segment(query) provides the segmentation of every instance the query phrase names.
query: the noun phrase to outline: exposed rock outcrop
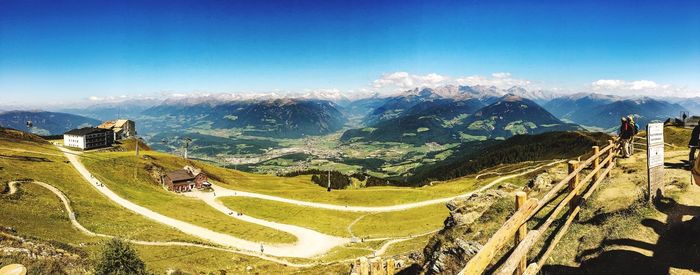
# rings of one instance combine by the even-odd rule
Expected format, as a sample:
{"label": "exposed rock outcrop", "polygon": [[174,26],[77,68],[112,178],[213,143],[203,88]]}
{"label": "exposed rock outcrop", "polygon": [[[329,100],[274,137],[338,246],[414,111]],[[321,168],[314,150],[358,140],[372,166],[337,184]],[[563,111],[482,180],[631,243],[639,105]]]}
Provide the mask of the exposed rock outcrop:
{"label": "exposed rock outcrop", "polygon": [[545,172],[538,175],[535,179],[531,179],[528,183],[528,188],[535,191],[540,192],[544,190],[549,190],[551,187],[553,182],[553,178],[550,174]]}
{"label": "exposed rock outcrop", "polygon": [[481,194],[477,193],[467,198],[457,198],[450,201],[445,205],[450,211],[450,215],[444,222],[446,228],[450,228],[459,225],[469,225],[482,216],[485,211],[497,200],[507,195],[506,192],[499,190],[490,190]]}
{"label": "exposed rock outcrop", "polygon": [[11,228],[0,228],[0,266],[11,263],[20,263],[26,266],[30,270],[30,274],[84,274],[88,273],[88,254],[82,250],[60,242],[44,243],[38,241],[30,240],[14,235],[17,232]]}
{"label": "exposed rock outcrop", "polygon": [[[475,194],[467,198],[460,198],[450,201],[446,205],[450,211],[450,216],[444,221],[445,227],[429,241],[424,250],[424,256],[423,273],[428,274],[457,274],[468,260],[472,258],[482,247],[479,236],[485,236],[481,232],[497,225],[500,221],[498,217],[509,212],[505,207],[512,204],[512,199],[508,192],[501,190],[490,190],[480,194]],[[473,228],[472,225],[478,225]]]}

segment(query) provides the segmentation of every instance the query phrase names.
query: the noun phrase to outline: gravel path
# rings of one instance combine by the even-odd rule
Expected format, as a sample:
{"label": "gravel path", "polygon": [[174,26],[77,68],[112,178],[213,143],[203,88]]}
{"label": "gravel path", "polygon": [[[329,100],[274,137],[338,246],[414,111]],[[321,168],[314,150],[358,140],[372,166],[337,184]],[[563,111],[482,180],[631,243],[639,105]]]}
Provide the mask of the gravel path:
{"label": "gravel path", "polygon": [[[244,215],[239,216],[216,199],[227,196],[242,196],[275,201],[303,206],[340,211],[363,212],[372,213],[400,211],[447,202],[455,198],[467,197],[490,188],[501,182],[561,163],[563,160],[535,167],[520,173],[501,177],[474,191],[455,196],[412,203],[389,206],[345,206],[296,200],[256,193],[239,191],[213,185],[214,193],[193,192],[185,195],[197,197],[215,209],[232,217],[248,222],[272,228],[289,233],[297,237],[297,242],[293,244],[262,244],[241,239],[182,221],[168,217],[133,203],[121,197],[102,184],[98,184],[91,174],[80,162],[78,157],[81,153],[57,146],[79,173],[101,193],[118,204],[128,209],[155,221],[175,228],[185,233],[211,242],[218,245],[232,248],[236,251],[258,256],[290,257],[311,258],[325,254],[335,247],[349,243],[350,239],[331,236],[309,229],[297,226],[278,223],[251,217]],[[384,244],[387,246],[411,238],[399,238]],[[261,246],[265,249],[261,253]],[[190,245],[195,244],[183,243]]]}
{"label": "gravel path", "polygon": [[[215,244],[247,251],[279,257],[287,257],[310,258],[324,254],[334,247],[349,242],[349,240],[334,237],[330,238],[321,238],[318,236],[300,235],[296,244],[262,244],[257,242],[253,242],[210,230],[206,228],[168,217],[146,208],[138,205],[119,196],[104,185],[97,185],[96,180],[91,177],[91,173],[82,165],[75,153],[62,147],[58,147],[64,154],[77,171],[101,193],[111,200],[128,209],[157,222],[173,227],[185,233],[208,241]],[[268,227],[272,222],[261,223],[260,224]]]}
{"label": "gravel path", "polygon": [[[293,267],[310,267],[316,264],[298,264],[275,258],[262,255],[258,253],[252,253],[231,249],[207,245],[182,242],[158,242],[150,241],[132,240],[129,239],[125,240],[138,245],[159,246],[180,246],[204,248],[257,257],[266,260]],[[60,190],[49,184],[35,181],[33,183],[43,187],[55,194],[60,199],[66,210],[70,221],[72,225],[84,234],[91,236],[109,238],[114,238],[117,236],[96,233],[91,231],[80,224],[76,218],[75,212],[71,208],[69,199]],[[15,187],[9,194],[13,194],[17,191],[16,184],[18,183],[13,181],[8,184]]]}
{"label": "gravel path", "polygon": [[445,203],[453,199],[458,198],[468,197],[476,193],[482,192],[501,182],[533,172],[546,167],[550,167],[566,161],[564,160],[559,160],[553,162],[535,167],[516,174],[501,177],[492,181],[488,184],[483,186],[476,190],[455,196],[429,200],[419,202],[402,204],[389,206],[345,206],[330,204],[302,201],[274,196],[256,193],[234,190],[212,184],[214,191],[218,197],[235,196],[248,197],[292,204],[296,205],[330,210],[356,212],[369,212],[373,213],[380,212],[385,212],[402,211],[420,207],[443,203]]}
{"label": "gravel path", "polygon": [[320,251],[330,251],[332,248],[346,244],[352,241],[348,238],[344,238],[327,235],[308,228],[274,222],[252,217],[241,213],[241,215],[225,206],[224,204],[217,200],[218,196],[214,196],[215,192],[206,192],[192,191],[194,192],[181,193],[186,196],[198,198],[217,210],[233,218],[271,228],[292,234],[298,239],[295,244],[298,249],[309,248],[313,248]]}

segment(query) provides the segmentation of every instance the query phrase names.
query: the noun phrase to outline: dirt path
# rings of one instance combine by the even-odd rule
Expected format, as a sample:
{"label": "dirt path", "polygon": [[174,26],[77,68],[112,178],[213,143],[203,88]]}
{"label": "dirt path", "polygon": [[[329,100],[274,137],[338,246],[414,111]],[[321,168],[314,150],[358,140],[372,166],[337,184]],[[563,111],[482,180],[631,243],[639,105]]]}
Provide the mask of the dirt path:
{"label": "dirt path", "polygon": [[305,239],[305,243],[285,244],[263,244],[256,242],[245,240],[221,233],[166,216],[136,204],[121,197],[104,185],[98,184],[96,180],[91,177],[91,173],[83,166],[74,152],[64,148],[58,147],[68,159],[73,166],[83,177],[87,181],[94,184],[93,187],[108,198],[123,207],[155,221],[175,228],[185,233],[208,241],[215,244],[236,249],[278,257],[311,258],[322,255],[343,242],[334,239],[329,243],[325,243],[319,242],[312,245]]}
{"label": "dirt path", "polygon": [[[133,203],[119,196],[107,187],[97,182],[78,159],[79,153],[57,146],[78,172],[100,192],[111,200],[128,209],[155,221],[176,228],[185,233],[211,242],[215,244],[246,251],[255,255],[263,254],[278,257],[288,257],[311,258],[324,254],[336,247],[349,243],[350,239],[331,236],[309,229],[297,226],[278,223],[246,216],[231,216],[245,221],[287,232],[296,236],[298,240],[295,244],[262,244],[241,239],[225,234],[215,232],[206,228],[168,217],[146,208]],[[216,194],[216,198],[206,193],[192,193],[217,210],[226,214],[235,213],[218,201],[217,198],[228,196],[239,196],[250,197],[319,208],[341,211],[366,212],[373,213],[399,211],[446,202],[455,198],[470,196],[475,193],[484,191],[503,181],[527,174],[543,168],[552,166],[562,162],[564,160],[538,166],[520,173],[501,177],[478,189],[461,195],[451,197],[391,206],[372,207],[352,206],[343,206],[294,200],[250,192],[244,192],[228,189],[218,186],[213,186]],[[386,246],[412,238],[395,238]]]}
{"label": "dirt path", "polygon": [[389,206],[343,206],[331,204],[302,201],[274,196],[256,193],[234,190],[216,185],[211,185],[218,197],[235,196],[248,197],[286,203],[302,206],[338,211],[361,212],[369,212],[373,213],[382,212],[390,212],[407,210],[415,208],[448,202],[456,198],[468,197],[476,193],[482,192],[501,182],[520,176],[531,173],[540,169],[553,166],[565,161],[559,160],[551,163],[538,166],[519,173],[501,177],[476,190],[459,195],[450,197],[428,200],[419,202],[402,204]]}
{"label": "dirt path", "polygon": [[367,216],[372,214],[366,214],[361,216],[360,216],[354,220],[348,225],[346,229],[348,232],[352,237],[352,238],[356,238],[356,237],[352,231],[352,227],[358,222]]}
{"label": "dirt path", "polygon": [[[262,255],[258,253],[253,253],[213,246],[183,242],[159,242],[125,239],[125,240],[138,245],[159,246],[182,246],[204,248],[256,257],[273,262],[294,267],[310,267],[316,264],[298,264],[275,258]],[[55,194],[61,201],[68,214],[68,217],[72,225],[82,233],[91,236],[109,238],[115,238],[115,236],[97,233],[91,231],[80,224],[76,218],[75,212],[71,208],[69,199],[58,189],[50,184],[34,181],[33,183],[45,188]],[[18,182],[13,181],[8,184],[12,187],[9,195],[16,193],[17,189],[16,186]]]}
{"label": "dirt path", "polygon": [[238,215],[238,213],[230,209],[218,200],[215,192],[209,193],[195,191],[182,194],[186,196],[198,198],[206,203],[213,208],[233,218],[271,228],[292,234],[297,238],[296,247],[302,249],[306,247],[313,247],[317,250],[323,250],[328,251],[335,247],[349,243],[351,239],[332,236],[321,233],[314,230],[302,227],[274,222],[256,218],[246,215]]}
{"label": "dirt path", "polygon": [[16,193],[17,191],[17,182],[12,181],[14,182],[8,182],[9,188],[9,194],[7,195],[12,195]]}

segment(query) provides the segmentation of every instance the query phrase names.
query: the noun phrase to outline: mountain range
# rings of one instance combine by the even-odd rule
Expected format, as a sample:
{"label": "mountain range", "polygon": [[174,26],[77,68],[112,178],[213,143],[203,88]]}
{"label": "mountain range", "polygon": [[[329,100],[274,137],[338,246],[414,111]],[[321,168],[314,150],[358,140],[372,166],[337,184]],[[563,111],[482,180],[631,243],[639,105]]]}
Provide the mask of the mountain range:
{"label": "mountain range", "polygon": [[390,141],[420,144],[429,142],[452,143],[467,141],[506,138],[518,134],[532,134],[550,131],[558,131],[581,130],[577,125],[562,122],[533,101],[514,94],[506,94],[510,90],[499,90],[494,87],[447,86],[439,89],[415,89],[398,96],[388,98],[384,104],[374,109],[364,120],[365,127],[348,130],[342,135],[341,140],[346,142],[357,141]]}
{"label": "mountain range", "polygon": [[[700,112],[700,99],[658,98],[629,98],[591,93],[565,95],[539,90],[529,90],[519,86],[503,89],[492,86],[465,86],[447,85],[434,88],[414,88],[392,96],[368,94],[363,97],[348,96],[334,90],[304,93],[293,96],[273,94],[228,94],[176,96],[164,100],[152,98],[100,103],[83,108],[61,108],[52,115],[41,115],[36,112],[5,112],[0,121],[5,127],[22,127],[26,120],[44,121],[50,124],[35,124],[35,130],[45,134],[56,134],[77,126],[97,124],[101,120],[128,118],[138,121],[140,133],[154,134],[192,129],[236,129],[248,136],[287,138],[329,134],[345,128],[352,128],[343,133],[342,140],[391,141],[418,143],[434,141],[440,143],[508,137],[517,134],[530,134],[544,131],[580,129],[577,124],[593,130],[613,131],[621,116],[633,114],[643,128],[648,122],[678,116],[681,111]],[[71,118],[67,114],[80,115]]]}
{"label": "mountain range", "polygon": [[615,96],[596,94],[588,94],[583,93],[559,97],[552,100],[545,104],[544,107],[556,116],[564,120],[571,121],[582,125],[595,127],[607,131],[615,128],[619,123],[619,119],[623,116],[634,115],[637,123],[643,128],[650,122],[655,121],[663,121],[670,117],[676,117],[683,111],[688,111],[684,107],[678,104],[646,97],[637,99],[628,99]]}
{"label": "mountain range", "polygon": [[230,101],[221,102],[217,101],[168,101],[145,110],[140,115],[147,116],[146,120],[155,120],[148,131],[183,129],[197,126],[215,129],[223,129],[240,128],[246,135],[284,138],[298,138],[307,135],[322,135],[337,131],[343,127],[347,121],[346,117],[339,111],[339,107],[334,102],[318,100],[292,99],[287,98],[281,99]]}
{"label": "mountain range", "polygon": [[[40,135],[59,135],[71,129],[89,126],[96,126],[102,123],[98,120],[78,115],[56,112],[38,111],[9,111],[0,113],[0,127],[18,129]],[[31,121],[32,127],[27,127],[27,121]]]}

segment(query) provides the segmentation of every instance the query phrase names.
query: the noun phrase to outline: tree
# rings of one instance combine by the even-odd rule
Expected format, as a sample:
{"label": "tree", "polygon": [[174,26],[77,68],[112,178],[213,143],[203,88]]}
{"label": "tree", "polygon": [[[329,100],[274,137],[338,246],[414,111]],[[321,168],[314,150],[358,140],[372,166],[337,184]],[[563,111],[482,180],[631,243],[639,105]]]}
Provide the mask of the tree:
{"label": "tree", "polygon": [[107,275],[146,274],[145,264],[139,257],[137,253],[130,244],[118,238],[114,238],[106,243],[102,251],[101,257],[96,267],[96,274]]}

